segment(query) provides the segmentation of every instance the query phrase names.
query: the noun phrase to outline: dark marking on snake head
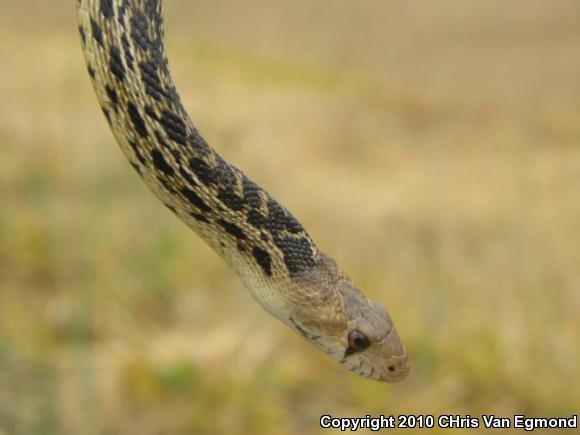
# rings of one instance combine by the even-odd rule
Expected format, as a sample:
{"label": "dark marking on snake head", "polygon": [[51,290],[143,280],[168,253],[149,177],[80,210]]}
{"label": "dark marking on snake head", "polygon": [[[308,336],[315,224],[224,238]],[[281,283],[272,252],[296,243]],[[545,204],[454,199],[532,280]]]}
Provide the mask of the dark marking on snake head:
{"label": "dark marking on snake head", "polygon": [[312,334],[304,329],[304,327],[297,322],[293,317],[289,317],[290,322],[292,323],[300,334],[307,339],[315,341],[321,338],[321,336]]}
{"label": "dark marking on snake head", "polygon": [[172,176],[174,173],[174,169],[168,164],[163,155],[158,149],[154,149],[151,154],[155,167],[163,173],[168,176]]}
{"label": "dark marking on snake head", "polygon": [[268,276],[272,276],[272,263],[270,255],[268,252],[258,247],[253,247],[252,254],[257,263]]}
{"label": "dark marking on snake head", "polygon": [[148,133],[146,125],[137,108],[132,102],[128,102],[127,111],[134,127],[137,133],[142,137],[147,137]]}

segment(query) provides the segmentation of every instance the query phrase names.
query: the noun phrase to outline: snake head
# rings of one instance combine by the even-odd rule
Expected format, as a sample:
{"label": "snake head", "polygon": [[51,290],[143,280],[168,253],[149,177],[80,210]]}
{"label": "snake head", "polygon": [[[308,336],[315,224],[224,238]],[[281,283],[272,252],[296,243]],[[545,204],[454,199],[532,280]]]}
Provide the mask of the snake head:
{"label": "snake head", "polygon": [[410,367],[407,354],[390,317],[385,309],[376,302],[366,299],[355,302],[351,301],[350,306],[346,309],[348,318],[347,327],[340,338],[340,342],[345,350],[339,362],[346,368],[367,378],[387,382],[394,382],[402,380],[407,376]]}
{"label": "snake head", "polygon": [[328,259],[327,265],[301,281],[299,290],[300,298],[293,301],[293,313],[289,320],[289,325],[315,346],[328,354],[347,369],[368,379],[386,382],[394,382],[402,380],[407,376],[410,366],[406,351],[387,311],[379,304],[366,298],[364,294],[341,272],[332,260]]}

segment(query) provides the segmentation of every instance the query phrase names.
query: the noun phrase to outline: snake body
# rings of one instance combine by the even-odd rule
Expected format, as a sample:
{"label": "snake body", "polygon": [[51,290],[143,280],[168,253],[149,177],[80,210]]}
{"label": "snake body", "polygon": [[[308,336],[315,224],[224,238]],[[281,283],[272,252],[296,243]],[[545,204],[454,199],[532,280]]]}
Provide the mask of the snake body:
{"label": "snake body", "polygon": [[157,197],[216,251],[239,276],[254,298],[264,309],[350,370],[370,379],[392,382],[404,379],[409,369],[407,354],[387,312],[376,303],[367,299],[330,257],[321,252],[296,218],[259,186],[222,158],[199,134],[185,111],[171,78],[163,42],[163,0],[77,0],[77,16],[86,65],[102,109],[117,141],[130,163]]}

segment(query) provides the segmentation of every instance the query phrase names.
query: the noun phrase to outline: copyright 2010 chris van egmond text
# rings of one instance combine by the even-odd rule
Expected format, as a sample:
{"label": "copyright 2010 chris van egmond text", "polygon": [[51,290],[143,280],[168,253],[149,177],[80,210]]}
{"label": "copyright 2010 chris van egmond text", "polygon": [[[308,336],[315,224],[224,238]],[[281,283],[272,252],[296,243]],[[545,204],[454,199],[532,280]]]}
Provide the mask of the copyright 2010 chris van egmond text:
{"label": "copyright 2010 chris van egmond text", "polygon": [[529,432],[539,429],[578,429],[578,415],[567,417],[530,417],[523,415],[514,415],[510,417],[500,417],[490,414],[477,417],[466,415],[442,415],[438,416],[428,415],[414,415],[382,416],[374,417],[369,415],[357,418],[350,418],[334,417],[330,415],[323,415],[320,419],[320,426],[325,429],[338,429],[342,431],[350,431],[365,430],[378,431],[392,429],[430,429],[434,428],[445,429],[471,429],[475,428],[496,429],[514,429]]}

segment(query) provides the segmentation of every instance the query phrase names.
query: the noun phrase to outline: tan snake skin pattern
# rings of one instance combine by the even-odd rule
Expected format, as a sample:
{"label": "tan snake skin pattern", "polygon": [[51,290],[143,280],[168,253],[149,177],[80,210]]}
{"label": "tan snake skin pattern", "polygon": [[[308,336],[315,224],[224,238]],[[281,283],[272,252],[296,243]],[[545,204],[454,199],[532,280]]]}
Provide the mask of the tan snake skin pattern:
{"label": "tan snake skin pattern", "polygon": [[344,274],[333,260],[319,251],[300,223],[265,191],[217,154],[197,132],[182,105],[171,78],[163,43],[162,0],[77,0],[78,23],[87,67],[101,106],[116,139],[130,163],[160,200],[214,249],[240,277],[255,299],[263,308],[348,369],[369,379],[391,382],[403,379],[409,371],[407,354],[387,312],[379,305],[367,299]]}

